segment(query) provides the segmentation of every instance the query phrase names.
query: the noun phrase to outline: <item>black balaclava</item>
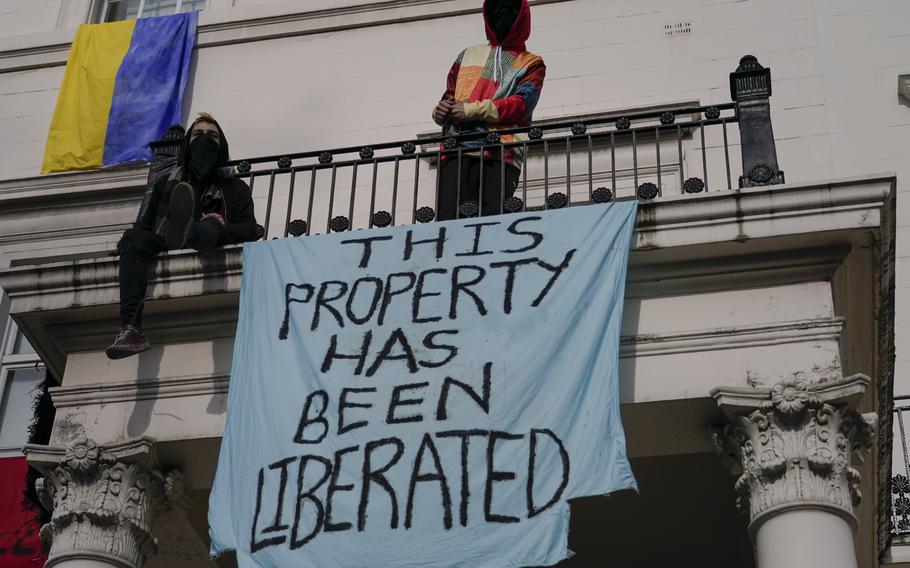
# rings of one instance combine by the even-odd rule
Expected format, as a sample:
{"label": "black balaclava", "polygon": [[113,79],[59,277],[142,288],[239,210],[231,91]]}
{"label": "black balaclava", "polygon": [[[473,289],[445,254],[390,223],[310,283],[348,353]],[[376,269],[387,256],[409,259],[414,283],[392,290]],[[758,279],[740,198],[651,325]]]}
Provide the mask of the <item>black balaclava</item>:
{"label": "black balaclava", "polygon": [[[188,128],[180,161],[196,180],[201,181],[212,176],[214,172],[227,165],[229,159],[229,151],[228,142],[220,125],[207,114],[204,118],[200,118],[193,122]],[[220,135],[220,142],[215,142],[210,135],[202,135],[191,141],[190,136],[194,126],[199,122],[207,122],[215,125]]]}
{"label": "black balaclava", "polygon": [[215,169],[218,162],[219,154],[219,143],[215,141],[212,135],[202,134],[190,142],[187,154],[188,160],[187,167],[194,178],[199,181],[205,180]]}
{"label": "black balaclava", "polygon": [[513,27],[514,23],[518,16],[521,8],[521,0],[497,0],[492,3],[492,8],[487,15],[493,30],[500,43],[504,41]]}

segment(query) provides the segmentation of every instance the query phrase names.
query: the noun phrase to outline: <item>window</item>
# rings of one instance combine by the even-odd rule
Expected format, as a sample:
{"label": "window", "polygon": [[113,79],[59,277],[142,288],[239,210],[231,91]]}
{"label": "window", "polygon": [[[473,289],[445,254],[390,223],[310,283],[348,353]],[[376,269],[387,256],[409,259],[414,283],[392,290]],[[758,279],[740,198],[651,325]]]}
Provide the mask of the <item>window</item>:
{"label": "window", "polygon": [[11,355],[34,355],[35,351],[22,333],[18,329],[12,328],[15,332],[12,343]]}
{"label": "window", "polygon": [[38,356],[23,334],[10,319],[2,318],[0,322],[0,331],[5,331],[0,342],[0,458],[20,456],[22,448],[27,441],[27,429],[33,417],[32,408],[37,386],[45,379],[45,370]]}
{"label": "window", "polygon": [[99,22],[112,22],[147,17],[161,16],[184,12],[203,10],[207,7],[207,0],[104,0],[100,9]]}
{"label": "window", "polygon": [[43,381],[45,373],[43,368],[39,369],[32,367],[10,369],[5,372],[5,376],[0,382],[3,386],[3,396],[0,402],[0,457],[7,457],[21,455],[21,450],[27,441],[27,429],[33,418],[32,404],[37,392],[37,386]]}

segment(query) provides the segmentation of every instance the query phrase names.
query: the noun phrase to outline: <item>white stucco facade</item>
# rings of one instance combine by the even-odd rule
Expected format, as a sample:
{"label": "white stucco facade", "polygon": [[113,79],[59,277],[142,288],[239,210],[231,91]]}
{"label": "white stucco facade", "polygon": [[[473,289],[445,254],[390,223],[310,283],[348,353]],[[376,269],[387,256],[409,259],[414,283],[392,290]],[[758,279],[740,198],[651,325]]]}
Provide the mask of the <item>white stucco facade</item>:
{"label": "white stucco facade", "polygon": [[[743,54],[752,53],[773,72],[772,113],[781,165],[791,183],[894,171],[898,180],[909,174],[910,150],[904,142],[910,132],[910,110],[899,93],[900,77],[910,71],[903,48],[908,35],[902,25],[910,9],[903,1],[780,1],[766,2],[650,2],[552,1],[535,4],[533,33],[528,48],[545,56],[548,68],[546,84],[535,115],[536,120],[692,101],[711,105],[729,101],[728,75]],[[444,75],[462,47],[483,41],[480,16],[474,1],[401,2],[401,7],[381,9],[367,1],[339,0],[268,2],[248,0],[210,0],[211,9],[201,12],[198,56],[189,107],[190,115],[205,110],[222,118],[236,157],[276,154],[408,138],[435,129],[429,112],[444,88]],[[89,16],[89,0],[8,2],[0,30],[0,127],[5,135],[0,145],[0,179],[13,180],[37,176],[73,30]],[[691,33],[668,37],[663,26],[680,21],[691,22]],[[896,377],[903,376],[909,356],[898,349]],[[898,228],[910,224],[910,214],[899,202]],[[898,342],[909,313],[898,304]],[[898,260],[898,288],[904,287],[905,263]],[[905,258],[904,247],[898,246],[898,258]]]}
{"label": "white stucco facade", "polygon": [[[705,566],[782,566],[788,559],[802,566],[879,567],[884,525],[881,442],[857,425],[856,442],[873,450],[861,467],[860,504],[831,509],[800,506],[801,496],[782,493],[788,513],[760,523],[734,510],[733,479],[720,466],[710,428],[758,412],[743,400],[773,400],[773,388],[800,373],[809,386],[834,381],[839,388],[818,395],[839,412],[880,415],[892,394],[910,394],[910,207],[905,204],[910,174],[910,104],[908,97],[910,4],[902,1],[823,0],[667,1],[542,0],[533,3],[533,32],[527,48],[545,57],[548,75],[534,119],[541,121],[730,102],[729,75],[744,54],[754,54],[772,73],[771,118],[785,185],[661,198],[642,206],[630,270],[621,353],[621,396],[630,452],[642,484],[641,501],[579,504],[573,534],[581,554],[566,566],[668,563],[668,551],[632,552],[633,538],[603,541],[603,533],[622,535],[627,525],[652,531],[647,541],[659,541],[666,521],[678,535],[665,537]],[[98,9],[91,0],[10,0],[0,6],[0,281],[15,316],[62,384],[53,392],[57,414],[50,446],[62,448],[84,436],[111,450],[124,463],[156,471],[180,468],[190,500],[177,503],[188,512],[163,512],[153,531],[163,545],[147,566],[202,566],[205,549],[204,509],[224,422],[241,267],[238,247],[205,258],[189,251],[172,252],[157,266],[145,326],[155,346],[139,357],[111,363],[102,352],[117,326],[117,259],[106,255],[135,217],[145,181],[144,167],[39,176],[44,146],[74,29]],[[211,0],[201,18],[187,113],[212,112],[227,131],[234,159],[410,139],[435,130],[429,113],[444,89],[444,76],[461,48],[483,41],[479,0],[307,1]],[[35,452],[33,463],[51,472],[63,459],[58,451]],[[700,173],[699,143],[687,138],[684,167]],[[693,514],[684,494],[703,495],[705,519]],[[887,278],[894,274],[896,304],[887,305]],[[722,160],[709,163],[711,179],[722,180]],[[891,373],[887,351],[892,322],[895,363]],[[839,546],[814,555],[835,532]],[[898,562],[904,553],[896,546],[883,561]],[[265,194],[254,192],[257,208],[264,208]],[[734,149],[740,142],[734,125],[730,132]],[[806,538],[783,541],[804,529]],[[734,187],[742,168],[734,162]],[[716,138],[708,151],[719,157]]]}

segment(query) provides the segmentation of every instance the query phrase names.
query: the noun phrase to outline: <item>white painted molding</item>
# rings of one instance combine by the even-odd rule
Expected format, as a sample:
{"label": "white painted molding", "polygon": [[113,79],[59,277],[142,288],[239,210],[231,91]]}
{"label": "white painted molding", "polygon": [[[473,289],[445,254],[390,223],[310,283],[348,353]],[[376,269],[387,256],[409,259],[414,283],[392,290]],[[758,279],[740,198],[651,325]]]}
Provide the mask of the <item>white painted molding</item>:
{"label": "white painted molding", "polygon": [[[381,2],[362,2],[340,6],[337,1],[320,1],[308,0],[304,2],[281,3],[200,11],[197,47],[202,48],[288,37],[300,36],[366,27],[395,24],[481,13],[477,0],[388,0]],[[0,73],[65,65],[75,29],[67,29],[52,32],[0,38]],[[565,0],[530,0],[532,6],[569,1]],[[299,11],[300,5],[307,5],[307,10]]]}
{"label": "white painted molding", "polygon": [[226,394],[228,390],[229,374],[192,375],[161,380],[150,378],[137,381],[109,382],[70,387],[66,386],[50,388],[54,404],[57,409],[81,406],[97,405],[123,402]]}
{"label": "white painted molding", "polygon": [[750,326],[725,327],[668,334],[651,334],[639,336],[625,336],[621,337],[620,358],[635,358],[697,352],[744,348],[805,342],[824,341],[837,342],[840,338],[844,323],[843,318],[821,318],[819,319],[805,320]]}
{"label": "white painted molding", "polygon": [[883,567],[889,565],[897,565],[904,566],[904,563],[910,563],[910,543],[902,542],[898,539],[902,537],[895,537],[892,545],[886,550],[881,564]]}
{"label": "white painted molding", "polygon": [[144,187],[148,176],[148,165],[87,171],[78,171],[21,178],[9,180],[0,180],[0,208],[13,205],[13,201],[38,201],[42,198],[52,199],[56,202],[63,197],[71,195],[77,196],[92,192],[129,187]]}
{"label": "white painted molding", "polygon": [[[654,334],[638,336],[626,336],[621,339],[621,358],[666,355],[685,352],[712,351],[781,344],[821,341],[838,342],[844,322],[842,318],[823,318],[764,325],[728,327],[705,330],[696,330],[673,334]],[[191,375],[160,379],[145,376],[136,381],[108,382],[51,388],[54,405],[59,409],[135,401],[202,396],[222,395],[228,393],[229,377],[227,373]]]}

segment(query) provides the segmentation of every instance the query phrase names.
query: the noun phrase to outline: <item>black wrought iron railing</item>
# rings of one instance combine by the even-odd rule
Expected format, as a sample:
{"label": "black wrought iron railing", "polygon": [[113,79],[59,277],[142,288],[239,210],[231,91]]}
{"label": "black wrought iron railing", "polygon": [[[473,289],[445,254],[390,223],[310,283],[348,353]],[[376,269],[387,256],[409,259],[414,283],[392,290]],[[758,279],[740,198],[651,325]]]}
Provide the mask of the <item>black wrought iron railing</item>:
{"label": "black wrought iron railing", "polygon": [[[593,116],[572,120],[539,123],[528,127],[452,137],[430,136],[407,140],[259,157],[232,162],[237,176],[246,181],[252,190],[263,238],[277,238],[433,221],[439,218],[442,161],[457,164],[454,206],[455,218],[484,214],[558,208],[621,199],[649,200],[666,195],[730,190],[735,187],[781,183],[784,175],[778,169],[769,109],[770,71],[748,55],[730,77],[732,103],[704,106],[669,106],[653,111]],[[483,173],[485,161],[499,165],[499,196],[484,196],[484,192],[497,191],[480,177],[469,198],[463,195],[462,157],[478,159]],[[513,194],[506,186],[505,163],[501,157],[516,149],[526,157]],[[159,176],[176,158],[167,156],[178,146],[169,139],[158,144],[156,154],[165,159],[152,164],[152,172]],[[733,168],[742,163],[742,175],[734,175]]]}
{"label": "black wrought iron railing", "polygon": [[[645,201],[671,192],[690,193],[732,188],[730,125],[738,121],[736,104],[729,104],[633,114],[613,119],[590,119],[455,137],[434,137],[235,161],[238,176],[247,181],[257,200],[257,217],[263,221],[265,238],[309,235],[314,233],[433,221],[439,208],[440,160],[456,158],[457,178],[462,180],[461,157],[471,154],[480,162],[495,161],[503,170],[507,165],[498,158],[510,148],[520,149],[528,159],[521,171],[515,194],[506,199],[506,175],[500,175],[499,212],[519,212],[528,209],[548,209],[636,196]],[[458,199],[457,218],[477,215],[477,201]],[[527,134],[527,140],[503,142],[503,135]],[[485,201],[483,179],[479,179],[478,200]],[[686,157],[690,145],[698,155],[694,160]],[[466,148],[464,143],[476,141],[482,146]]]}
{"label": "black wrought iron railing", "polygon": [[904,540],[910,540],[910,453],[907,439],[910,415],[910,395],[894,396],[893,421],[896,437],[900,439],[895,441],[892,458],[893,465],[891,483],[891,533],[893,537],[900,537]]}

